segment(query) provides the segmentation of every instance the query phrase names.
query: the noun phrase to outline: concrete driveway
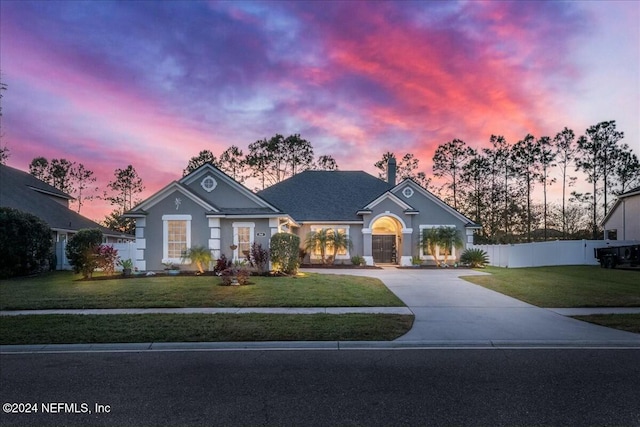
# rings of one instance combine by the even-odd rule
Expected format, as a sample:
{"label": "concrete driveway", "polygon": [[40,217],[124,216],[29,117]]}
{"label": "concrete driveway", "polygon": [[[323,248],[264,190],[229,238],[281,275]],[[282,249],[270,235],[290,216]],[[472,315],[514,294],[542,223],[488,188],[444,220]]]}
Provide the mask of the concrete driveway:
{"label": "concrete driveway", "polygon": [[[379,270],[331,270],[336,274],[350,274],[377,277],[408,306],[415,315],[415,323],[410,331],[395,341],[412,342],[446,343],[525,344],[556,343],[584,345],[590,343],[599,345],[627,343],[640,346],[640,335],[599,326],[569,318],[546,309],[534,306],[463,280],[459,276],[487,274],[465,269],[408,269],[386,268]],[[328,273],[326,269],[317,272]]]}

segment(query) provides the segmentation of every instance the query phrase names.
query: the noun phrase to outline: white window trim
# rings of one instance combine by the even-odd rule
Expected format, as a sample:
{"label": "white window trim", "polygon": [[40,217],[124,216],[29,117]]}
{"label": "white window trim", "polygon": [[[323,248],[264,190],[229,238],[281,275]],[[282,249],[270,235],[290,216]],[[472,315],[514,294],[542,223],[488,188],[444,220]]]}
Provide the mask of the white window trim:
{"label": "white window trim", "polygon": [[[313,225],[309,228],[311,232],[317,231],[325,229],[329,230],[330,229],[334,230],[339,229],[344,229],[346,234],[349,239],[350,237],[350,225],[342,225],[338,224],[336,225]],[[347,247],[346,254],[342,255],[338,254],[336,255],[336,259],[343,260],[350,260],[350,248]],[[315,255],[312,251],[309,255],[311,260],[319,260],[321,259],[320,255]],[[326,257],[331,254],[325,254]]]}
{"label": "white window trim", "polygon": [[249,228],[250,232],[249,235],[250,239],[249,243],[251,247],[255,240],[255,222],[232,222],[233,232],[233,245],[237,246],[233,251],[233,260],[236,261],[240,260],[239,253],[239,243],[238,228]]}
{"label": "white window trim", "polygon": [[[191,227],[192,215],[186,215],[182,214],[180,215],[162,215],[163,225],[163,254],[162,263],[172,263],[179,264],[183,262],[182,258],[169,258],[168,251],[169,251],[168,232],[168,221],[186,221],[186,245],[188,250],[191,246]],[[187,259],[185,262],[189,263]]]}
{"label": "white window trim", "polygon": [[[420,246],[420,259],[425,260],[433,260],[444,261],[445,257],[444,253],[440,255],[440,249],[437,245],[435,256],[426,254],[425,249],[421,244]],[[422,230],[435,228],[446,227],[457,228],[456,226],[451,224],[434,225],[428,224],[430,225],[419,225],[420,235],[420,239],[422,235]],[[456,247],[452,245],[451,252],[448,256],[448,259],[451,260],[456,258]]]}

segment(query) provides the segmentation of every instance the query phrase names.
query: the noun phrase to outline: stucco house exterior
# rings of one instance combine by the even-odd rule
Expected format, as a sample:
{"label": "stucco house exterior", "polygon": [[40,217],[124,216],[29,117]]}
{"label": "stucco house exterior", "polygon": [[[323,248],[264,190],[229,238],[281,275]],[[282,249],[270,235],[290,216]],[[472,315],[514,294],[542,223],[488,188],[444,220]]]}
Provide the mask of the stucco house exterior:
{"label": "stucco house exterior", "polygon": [[637,187],[619,195],[615,203],[602,222],[604,233],[604,238],[608,240],[640,240],[640,187]]}
{"label": "stucco house exterior", "polygon": [[[445,226],[456,227],[465,245],[473,244],[473,233],[479,226],[410,179],[395,184],[395,164],[389,163],[389,178],[385,181],[361,171],[305,171],[257,193],[251,191],[211,165],[204,165],[177,181],[171,183],[138,205],[125,215],[136,219],[137,267],[142,270],[161,270],[164,263],[180,263],[185,250],[195,246],[204,246],[210,249],[215,259],[224,254],[227,258],[236,260],[245,258],[251,244],[256,242],[268,249],[270,236],[278,232],[290,232],[299,236],[303,242],[308,232],[320,229],[333,229],[345,232],[354,244],[351,249],[337,253],[336,262],[349,264],[351,256],[358,255],[363,256],[368,265],[381,264],[411,265],[412,256],[425,260],[442,259],[442,254],[426,254],[419,246],[421,231],[426,228]],[[310,253],[308,261],[317,262],[320,254]]]}

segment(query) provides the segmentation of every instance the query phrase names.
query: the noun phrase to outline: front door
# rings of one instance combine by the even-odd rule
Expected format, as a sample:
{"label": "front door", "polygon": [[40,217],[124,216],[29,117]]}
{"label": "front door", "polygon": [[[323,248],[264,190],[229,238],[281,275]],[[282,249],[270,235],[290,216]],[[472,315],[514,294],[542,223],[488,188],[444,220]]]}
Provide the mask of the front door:
{"label": "front door", "polygon": [[372,235],[372,255],[375,263],[396,263],[396,236],[392,235]]}

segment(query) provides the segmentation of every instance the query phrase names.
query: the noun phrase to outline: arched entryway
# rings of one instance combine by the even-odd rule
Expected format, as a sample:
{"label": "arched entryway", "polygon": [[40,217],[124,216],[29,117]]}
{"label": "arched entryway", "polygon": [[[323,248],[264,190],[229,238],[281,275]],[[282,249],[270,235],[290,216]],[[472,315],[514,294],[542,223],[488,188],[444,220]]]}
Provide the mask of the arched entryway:
{"label": "arched entryway", "polygon": [[402,245],[402,233],[403,225],[395,218],[391,216],[381,216],[374,221],[371,227],[372,237],[371,241],[372,245],[372,255],[374,263],[379,264],[397,264],[402,255],[401,251]]}

